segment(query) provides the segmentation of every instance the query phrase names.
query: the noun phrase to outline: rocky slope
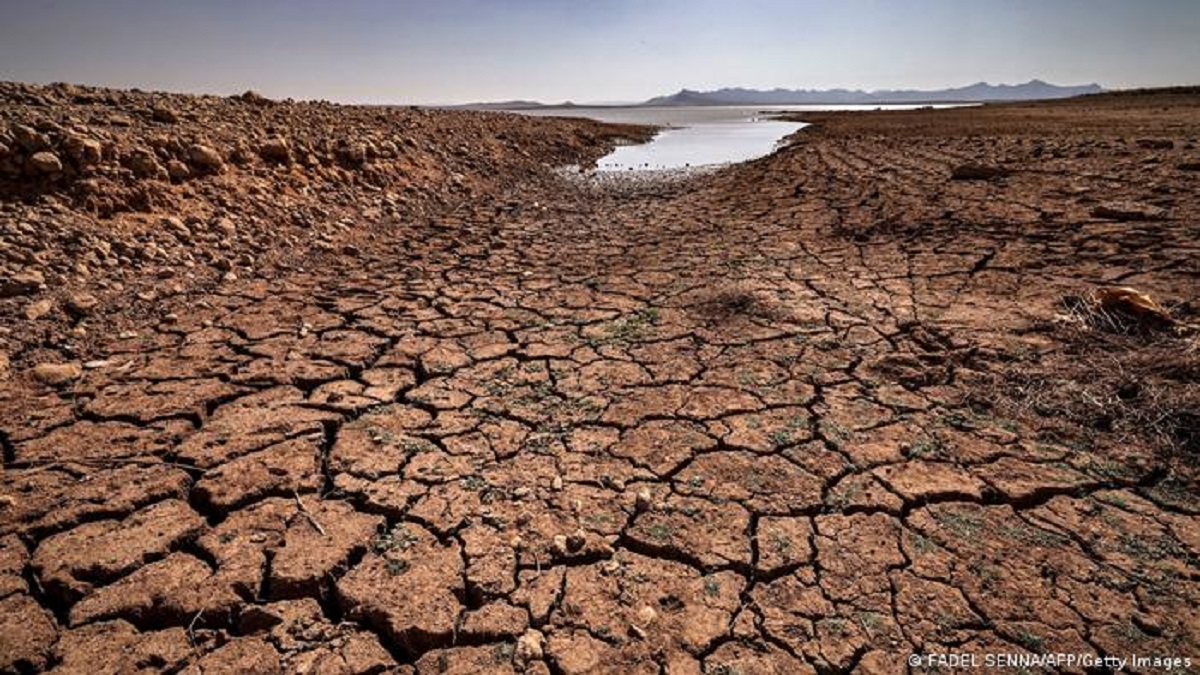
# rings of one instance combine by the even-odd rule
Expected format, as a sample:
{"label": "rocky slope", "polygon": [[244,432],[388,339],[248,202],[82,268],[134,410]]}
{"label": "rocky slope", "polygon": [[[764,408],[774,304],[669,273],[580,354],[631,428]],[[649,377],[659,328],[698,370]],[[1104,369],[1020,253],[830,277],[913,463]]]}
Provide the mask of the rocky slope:
{"label": "rocky slope", "polygon": [[[12,331],[31,321],[68,321],[78,340],[87,328],[73,321],[114,303],[124,309],[224,279],[266,278],[298,265],[315,253],[353,257],[373,239],[407,237],[403,224],[447,214],[466,204],[511,207],[522,202],[518,186],[538,178],[548,165],[587,164],[606,153],[617,138],[643,138],[645,129],[567,120],[535,121],[508,115],[472,115],[445,111],[270,101],[252,93],[228,98],[112,90],[65,85],[42,86],[0,82],[0,316]],[[36,341],[37,336],[21,332],[15,343]],[[13,356],[20,344],[0,348]]]}

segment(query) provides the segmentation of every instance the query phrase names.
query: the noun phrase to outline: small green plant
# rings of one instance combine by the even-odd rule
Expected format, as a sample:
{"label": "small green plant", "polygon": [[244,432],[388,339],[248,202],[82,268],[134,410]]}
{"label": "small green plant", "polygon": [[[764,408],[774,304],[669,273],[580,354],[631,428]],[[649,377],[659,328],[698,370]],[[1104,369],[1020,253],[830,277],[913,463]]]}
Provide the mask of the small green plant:
{"label": "small green plant", "polygon": [[463,479],[461,483],[465,489],[473,491],[480,491],[488,487],[488,482],[480,476],[476,475],[472,475]]}
{"label": "small green plant", "polygon": [[781,555],[785,554],[790,550],[792,543],[791,539],[785,535],[774,533],[771,538],[772,544],[776,553]]}
{"label": "small green plant", "polygon": [[923,535],[917,534],[912,537],[913,548],[917,552],[923,554],[931,553],[937,550],[937,545],[930,539]]}
{"label": "small green plant", "polygon": [[914,458],[943,458],[947,456],[948,449],[945,443],[940,437],[934,436],[928,436],[919,439],[911,444],[909,448],[909,457]]}
{"label": "small green plant", "polygon": [[1031,652],[1039,654],[1044,652],[1044,639],[1035,633],[1027,630],[1021,630],[1015,636],[1016,641],[1022,646]]}
{"label": "small green plant", "polygon": [[715,597],[719,595],[721,590],[719,582],[714,578],[709,577],[704,580],[704,590],[705,594],[711,597]]}
{"label": "small green plant", "polygon": [[861,625],[870,630],[879,630],[883,625],[883,615],[876,612],[865,611],[858,613],[857,617]]}
{"label": "small green plant", "polygon": [[418,537],[409,531],[402,525],[397,525],[387,532],[375,536],[371,543],[372,550],[376,553],[381,555],[389,551],[398,550],[407,550],[418,541]]}
{"label": "small green plant", "polygon": [[784,447],[791,443],[792,439],[791,433],[787,430],[776,430],[770,434],[768,438],[771,444],[776,450]]}
{"label": "small green plant", "polygon": [[496,663],[506,663],[512,660],[515,650],[515,645],[509,642],[505,642],[495,646],[493,653],[493,658]]}
{"label": "small green plant", "polygon": [[647,532],[651,538],[661,541],[665,541],[671,539],[673,535],[673,528],[665,523],[654,523],[648,528]]}

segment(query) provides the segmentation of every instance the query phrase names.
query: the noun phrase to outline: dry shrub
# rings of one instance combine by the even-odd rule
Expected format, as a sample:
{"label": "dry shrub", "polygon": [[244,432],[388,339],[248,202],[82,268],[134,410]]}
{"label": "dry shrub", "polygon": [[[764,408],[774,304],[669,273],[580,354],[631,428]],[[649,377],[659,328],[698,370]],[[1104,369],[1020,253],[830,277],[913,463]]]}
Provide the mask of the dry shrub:
{"label": "dry shrub", "polygon": [[740,317],[754,318],[772,321],[776,321],[785,318],[785,313],[776,300],[762,293],[738,285],[716,291],[701,299],[696,306],[699,311],[712,319],[725,321]]}
{"label": "dry shrub", "polygon": [[1065,347],[1033,361],[1019,360],[1004,371],[1004,388],[997,400],[997,407],[1014,416],[1043,418],[1048,424],[1065,423],[1086,435],[1102,434],[1120,444],[1151,447],[1167,465],[1183,470],[1185,474],[1195,476],[1200,464],[1200,346],[1195,335],[1150,328],[1144,320],[1136,322],[1127,315],[1094,305],[1073,304],[1070,320],[1058,322],[1052,329]]}

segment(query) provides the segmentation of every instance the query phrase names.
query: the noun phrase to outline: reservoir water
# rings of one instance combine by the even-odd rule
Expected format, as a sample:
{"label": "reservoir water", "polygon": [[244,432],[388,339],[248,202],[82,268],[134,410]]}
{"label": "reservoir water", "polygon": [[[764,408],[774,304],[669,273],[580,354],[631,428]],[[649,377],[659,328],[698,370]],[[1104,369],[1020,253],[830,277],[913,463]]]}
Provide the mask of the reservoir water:
{"label": "reservoir water", "polygon": [[611,106],[544,108],[514,111],[529,115],[583,117],[608,122],[656,125],[664,128],[649,143],[621,146],[597,162],[597,171],[644,171],[709,166],[746,161],[770,154],[779,146],[781,141],[806,125],[772,119],[778,113],[791,112],[844,110],[911,109],[930,106],[907,105],[758,106],[632,107]]}

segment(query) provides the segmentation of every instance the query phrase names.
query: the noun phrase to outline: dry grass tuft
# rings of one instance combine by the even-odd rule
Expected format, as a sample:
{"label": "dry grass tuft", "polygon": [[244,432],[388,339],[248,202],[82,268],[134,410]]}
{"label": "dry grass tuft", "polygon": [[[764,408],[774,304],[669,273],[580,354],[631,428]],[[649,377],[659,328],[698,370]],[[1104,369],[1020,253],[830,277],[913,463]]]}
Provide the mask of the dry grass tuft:
{"label": "dry grass tuft", "polygon": [[717,291],[702,299],[696,306],[699,311],[712,319],[725,321],[740,317],[744,317],[775,321],[785,318],[786,314],[775,299],[758,292],[740,287],[733,287]]}

